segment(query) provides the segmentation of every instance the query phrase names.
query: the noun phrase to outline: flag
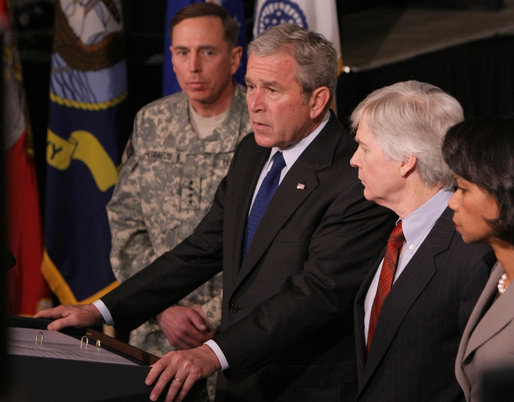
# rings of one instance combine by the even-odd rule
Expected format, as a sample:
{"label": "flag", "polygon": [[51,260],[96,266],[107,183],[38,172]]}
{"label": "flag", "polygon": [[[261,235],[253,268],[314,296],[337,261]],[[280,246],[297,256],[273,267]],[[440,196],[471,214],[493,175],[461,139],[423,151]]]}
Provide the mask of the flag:
{"label": "flag", "polygon": [[94,2],[55,1],[55,19],[49,97],[50,101],[46,156],[45,245],[43,272],[52,289],[62,303],[90,303],[117,286],[110,264],[109,257],[111,243],[106,207],[117,179],[117,167],[130,130],[128,114],[121,0],[109,0]]}
{"label": "flag", "polygon": [[3,113],[6,178],[7,208],[7,226],[8,246],[16,260],[16,265],[8,271],[8,312],[14,315],[33,315],[40,310],[51,306],[51,293],[41,272],[41,264],[43,252],[42,224],[32,141],[26,110],[25,96],[22,85],[22,70],[16,43],[16,38],[10,22],[8,5],[5,0],[0,0],[0,18],[7,28],[4,35],[3,52],[3,101],[4,109]]}
{"label": "flag", "polygon": [[338,73],[342,71],[342,59],[340,33],[337,16],[337,9],[335,0],[257,0],[255,8],[253,36],[256,37],[267,29],[273,26],[285,23],[292,23],[319,33],[323,34],[327,40],[332,42],[337,52],[339,64]]}
{"label": "flag", "polygon": [[[163,66],[163,79],[162,94],[164,96],[181,91],[171,64],[171,54],[170,50],[171,42],[169,34],[169,25],[171,20],[178,11],[190,4],[203,2],[203,0],[167,0],[166,15],[164,33]],[[238,22],[240,27],[237,45],[243,46],[243,55],[241,59],[241,64],[234,76],[239,83],[244,84],[244,78],[246,71],[246,44],[247,46],[244,18],[243,0],[219,0],[211,1],[224,7],[231,16]]]}

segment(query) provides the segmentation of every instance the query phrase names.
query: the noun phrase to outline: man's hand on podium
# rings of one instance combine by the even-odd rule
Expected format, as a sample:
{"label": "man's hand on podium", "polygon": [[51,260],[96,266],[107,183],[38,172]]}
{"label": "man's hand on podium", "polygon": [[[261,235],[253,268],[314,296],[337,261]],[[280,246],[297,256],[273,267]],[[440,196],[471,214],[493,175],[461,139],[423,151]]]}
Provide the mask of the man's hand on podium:
{"label": "man's hand on podium", "polygon": [[221,366],[215,354],[208,345],[203,345],[193,349],[169,352],[153,365],[151,370],[146,378],[145,383],[150,385],[157,381],[150,395],[150,400],[156,401],[169,383],[170,385],[165,401],[170,402],[175,401],[179,402],[183,400],[194,384],[198,379],[209,377],[221,368]]}
{"label": "man's hand on podium", "polygon": [[93,304],[88,304],[86,305],[60,305],[54,308],[44,310],[36,314],[34,317],[37,318],[53,319],[54,321],[48,325],[48,329],[58,331],[67,327],[89,327],[99,325],[103,323],[103,319],[98,309]]}

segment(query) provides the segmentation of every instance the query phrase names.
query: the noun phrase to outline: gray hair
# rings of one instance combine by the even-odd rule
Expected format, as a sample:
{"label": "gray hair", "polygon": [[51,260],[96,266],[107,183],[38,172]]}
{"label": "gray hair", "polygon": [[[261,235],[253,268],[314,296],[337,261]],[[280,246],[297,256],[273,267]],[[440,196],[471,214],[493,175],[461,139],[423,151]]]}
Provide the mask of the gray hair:
{"label": "gray hair", "polygon": [[443,159],[441,147],[445,135],[449,128],[463,120],[463,109],[457,100],[436,86],[426,83],[412,80],[394,84],[377,90],[368,95],[356,108],[351,115],[352,128],[356,130],[364,113],[366,113],[366,121],[373,132],[386,156],[393,160],[402,161],[412,155],[417,157],[417,169],[424,183],[429,186],[442,185],[446,188],[452,187],[454,183],[453,174]]}
{"label": "gray hair", "polygon": [[300,27],[294,24],[282,24],[268,29],[250,43],[248,47],[248,55],[255,55],[261,57],[272,55],[282,51],[290,53],[296,60],[298,68],[294,73],[296,80],[306,95],[310,95],[317,88],[324,86],[329,88],[331,97],[327,105],[327,109],[336,93],[338,64],[336,51],[332,43],[322,35]]}

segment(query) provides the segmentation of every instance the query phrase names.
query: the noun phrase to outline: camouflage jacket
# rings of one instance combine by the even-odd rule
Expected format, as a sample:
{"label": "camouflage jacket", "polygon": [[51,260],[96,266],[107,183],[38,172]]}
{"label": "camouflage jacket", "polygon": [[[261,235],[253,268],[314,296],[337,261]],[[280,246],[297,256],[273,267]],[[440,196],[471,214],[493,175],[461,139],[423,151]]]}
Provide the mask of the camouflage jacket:
{"label": "camouflage jacket", "polygon": [[[135,119],[133,131],[125,152],[117,184],[107,208],[112,237],[111,263],[115,276],[121,282],[148,265],[156,258],[173,247],[190,234],[207,211],[219,183],[226,173],[237,144],[251,129],[248,116],[244,87],[238,84],[228,116],[212,135],[201,140],[194,131],[189,119],[188,100],[184,93],[177,93],[152,102],[141,109]],[[179,305],[199,304],[212,324],[219,327],[221,319],[221,292],[222,282],[220,274],[183,299]],[[160,356],[172,349],[155,319],[144,324],[131,333],[130,340],[131,344]]]}

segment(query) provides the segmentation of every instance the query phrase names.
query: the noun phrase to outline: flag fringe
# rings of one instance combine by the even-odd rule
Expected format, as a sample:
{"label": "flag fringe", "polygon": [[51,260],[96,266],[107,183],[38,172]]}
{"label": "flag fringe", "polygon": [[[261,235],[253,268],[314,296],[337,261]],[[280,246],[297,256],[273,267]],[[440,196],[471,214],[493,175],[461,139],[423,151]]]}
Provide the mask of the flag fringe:
{"label": "flag fringe", "polygon": [[128,91],[124,91],[121,95],[113,99],[106,102],[95,103],[85,102],[80,102],[75,100],[71,100],[63,98],[51,92],[49,94],[50,100],[55,103],[68,107],[77,109],[93,111],[105,110],[116,106],[126,100],[128,95]]}

